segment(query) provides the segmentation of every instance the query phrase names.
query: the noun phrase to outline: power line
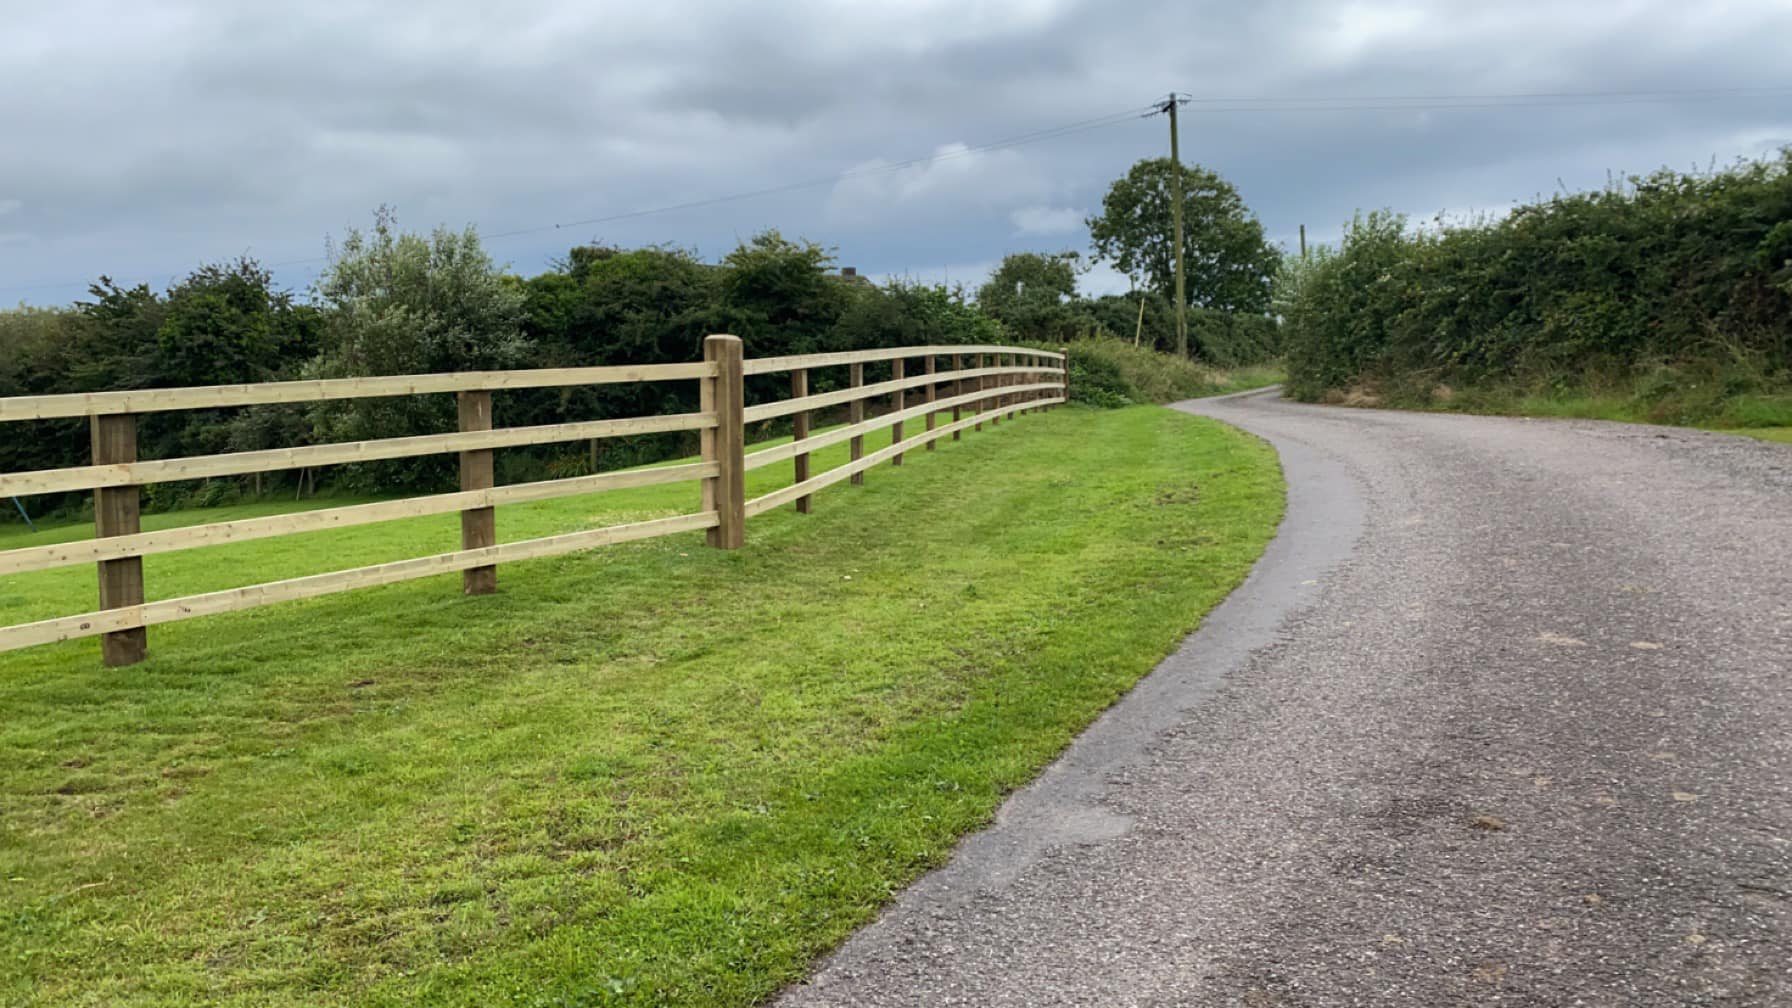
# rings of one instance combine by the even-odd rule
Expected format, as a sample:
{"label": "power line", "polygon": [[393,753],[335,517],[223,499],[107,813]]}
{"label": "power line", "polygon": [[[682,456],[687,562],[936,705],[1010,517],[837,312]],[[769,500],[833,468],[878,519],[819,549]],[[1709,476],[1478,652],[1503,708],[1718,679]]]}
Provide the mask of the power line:
{"label": "power line", "polygon": [[1194,104],[1291,103],[1476,102],[1516,101],[1535,99],[1578,99],[1645,98],[1653,100],[1677,100],[1699,97],[1749,97],[1792,93],[1792,85],[1714,88],[1560,92],[1524,92],[1445,95],[1276,96],[1272,97],[1220,96],[1187,99]]}
{"label": "power line", "polygon": [[1792,86],[1641,91],[1568,92],[1467,95],[1311,96],[1295,97],[1212,97],[1191,99],[1202,113],[1268,113],[1357,111],[1539,109],[1570,107],[1697,103],[1750,98],[1769,98],[1792,94]]}

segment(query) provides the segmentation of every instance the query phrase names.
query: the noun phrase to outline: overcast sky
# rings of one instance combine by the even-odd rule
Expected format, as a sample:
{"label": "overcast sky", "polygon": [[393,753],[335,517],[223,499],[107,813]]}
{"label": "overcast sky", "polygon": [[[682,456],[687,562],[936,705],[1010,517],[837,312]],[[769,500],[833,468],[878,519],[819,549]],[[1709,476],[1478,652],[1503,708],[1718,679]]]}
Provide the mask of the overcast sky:
{"label": "overcast sky", "polygon": [[[1303,222],[1314,239],[1333,239],[1357,208],[1390,207],[1416,216],[1494,211],[1553,190],[1595,188],[1617,174],[1762,156],[1792,141],[1792,0],[1446,3],[1156,0],[1123,4],[1050,0],[881,0],[877,3],[481,2],[386,3],[102,2],[4,0],[0,27],[0,303],[68,304],[98,275],[164,288],[201,264],[254,255],[294,290],[316,277],[328,237],[370,224],[375,206],[392,204],[406,230],[476,225],[497,260],[529,276],[579,242],[680,245],[713,260],[765,227],[816,240],[865,273],[976,284],[1006,252],[1087,248],[1083,219],[1136,159],[1167,154],[1166,120],[1132,115],[1174,89],[1197,99],[1183,113],[1182,155],[1234,181],[1273,239],[1292,247]],[[619,215],[819,180],[820,184],[656,214]],[[1005,147],[991,144],[1093,120],[1099,124]],[[1125,280],[1099,269],[1083,282],[1098,293]],[[1393,107],[1434,96],[1436,108]]]}

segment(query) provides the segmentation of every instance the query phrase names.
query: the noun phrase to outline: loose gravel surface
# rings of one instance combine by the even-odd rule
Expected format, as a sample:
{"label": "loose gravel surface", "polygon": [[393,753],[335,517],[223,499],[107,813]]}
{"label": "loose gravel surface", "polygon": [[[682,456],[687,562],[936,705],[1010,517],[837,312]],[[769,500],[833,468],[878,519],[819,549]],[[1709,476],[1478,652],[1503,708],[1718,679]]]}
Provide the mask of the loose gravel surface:
{"label": "loose gravel surface", "polygon": [[1658,427],[1317,408],[1260,394],[1179,404],[1266,437],[1280,451],[1290,487],[1289,518],[1256,572],[1189,640],[980,834],[778,1002],[784,1005],[942,1005],[1539,1006],[1792,1005],[1792,446]]}

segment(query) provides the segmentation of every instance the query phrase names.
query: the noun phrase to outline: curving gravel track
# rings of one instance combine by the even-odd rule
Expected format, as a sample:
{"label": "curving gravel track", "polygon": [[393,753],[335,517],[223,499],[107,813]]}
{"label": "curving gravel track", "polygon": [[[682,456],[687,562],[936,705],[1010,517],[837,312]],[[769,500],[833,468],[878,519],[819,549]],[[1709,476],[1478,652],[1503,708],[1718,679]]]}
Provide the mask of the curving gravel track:
{"label": "curving gravel track", "polygon": [[1255,573],[1183,646],[977,836],[778,1003],[784,1005],[938,1005],[1541,1006],[1792,1005],[1792,447],[1665,428],[1322,408],[1257,394],[1178,405],[1260,434],[1280,451],[1290,487],[1289,518]]}

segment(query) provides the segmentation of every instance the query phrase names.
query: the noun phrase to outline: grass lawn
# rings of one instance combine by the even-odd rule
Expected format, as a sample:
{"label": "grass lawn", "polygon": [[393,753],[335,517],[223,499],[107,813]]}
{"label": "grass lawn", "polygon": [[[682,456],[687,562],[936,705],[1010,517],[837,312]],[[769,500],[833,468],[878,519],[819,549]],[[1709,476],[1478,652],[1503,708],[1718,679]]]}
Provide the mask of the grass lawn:
{"label": "grass lawn", "polygon": [[[692,533],[500,567],[497,596],[461,597],[458,574],[150,628],[150,661],[108,671],[92,639],[0,655],[0,1001],[26,1005],[752,1005],[788,983],[950,849],[1162,657],[1247,573],[1280,519],[1283,489],[1271,450],[1220,424],[1149,406],[1104,412],[1074,408],[1018,418],[820,493],[810,517],[786,509],[749,521],[746,549],[717,552]],[[161,555],[145,561],[152,599],[455,549],[454,515]],[[503,541],[696,509],[694,483],[500,508]],[[92,566],[0,579],[0,624],[92,609]],[[297,506],[270,504],[149,518],[145,525],[178,524]],[[84,535],[84,528],[0,535],[0,549]],[[750,475],[750,495],[789,481],[782,464]]]}

